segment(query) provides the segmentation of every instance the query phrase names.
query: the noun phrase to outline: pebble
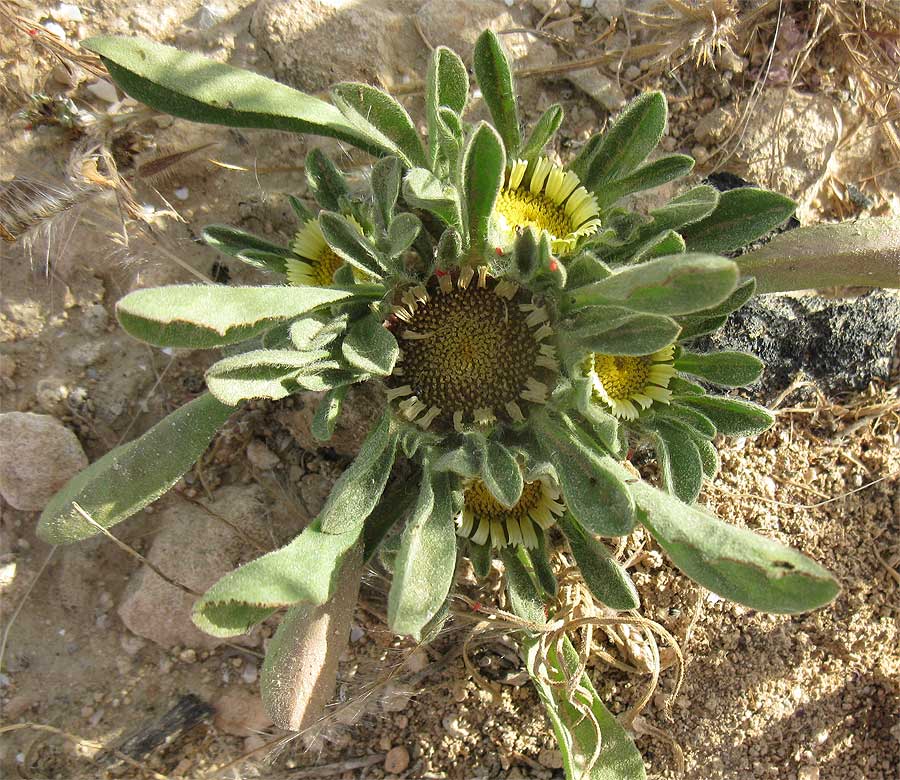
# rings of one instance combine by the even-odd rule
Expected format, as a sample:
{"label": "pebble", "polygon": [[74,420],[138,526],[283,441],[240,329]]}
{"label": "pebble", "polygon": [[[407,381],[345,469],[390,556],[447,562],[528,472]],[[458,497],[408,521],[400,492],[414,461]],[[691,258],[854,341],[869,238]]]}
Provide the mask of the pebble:
{"label": "pebble", "polygon": [[[88,465],[88,460],[76,435],[52,416],[32,413],[9,412],[0,415],[0,453],[15,453],[15,457],[3,457],[0,461],[0,493],[13,508],[29,511],[41,510],[55,493],[73,476]],[[51,452],[54,457],[46,457]]]}
{"label": "pebble", "polygon": [[226,733],[236,736],[248,737],[263,731],[271,727],[274,722],[265,710],[259,695],[240,688],[235,688],[224,693],[213,702],[215,713],[213,722],[217,729]]}
{"label": "pebble", "polygon": [[263,441],[257,439],[249,443],[247,447],[247,457],[250,463],[256,468],[264,471],[274,469],[280,462],[279,457],[269,449]]}
{"label": "pebble", "polygon": [[544,749],[539,753],[537,761],[540,765],[550,769],[558,769],[563,767],[562,753],[557,749]]}
{"label": "pebble", "polygon": [[798,780],[819,780],[820,774],[819,768],[816,766],[803,766],[798,772]]}
{"label": "pebble", "polygon": [[388,751],[385,757],[384,766],[385,772],[392,774],[398,774],[406,770],[410,762],[410,755],[406,748],[402,746],[395,746]]}
{"label": "pebble", "polygon": [[409,703],[411,697],[410,693],[399,688],[397,684],[392,681],[386,684],[382,690],[380,701],[382,709],[387,712],[400,712],[406,709]]}
{"label": "pebble", "polygon": [[241,676],[243,682],[249,685],[255,683],[258,678],[258,670],[256,665],[248,662],[244,667]]}
{"label": "pebble", "polygon": [[417,673],[425,669],[429,663],[429,658],[427,652],[423,649],[420,648],[409,655],[403,664],[410,672]]}
{"label": "pebble", "polygon": [[446,732],[452,736],[464,740],[468,738],[471,733],[461,725],[457,714],[451,714],[444,717],[442,721],[442,725]]}
{"label": "pebble", "polygon": [[614,111],[624,107],[626,99],[623,91],[613,80],[601,73],[599,69],[595,67],[569,73],[566,78],[590,97],[609,111]]}
{"label": "pebble", "polygon": [[120,638],[120,646],[126,654],[133,657],[143,648],[146,643],[144,639],[138,636],[129,633],[127,634],[122,634]]}
{"label": "pebble", "polygon": [[197,658],[196,650],[192,648],[187,648],[178,653],[178,657],[180,661],[191,664],[196,662]]}
{"label": "pebble", "polygon": [[107,103],[116,103],[119,99],[117,91],[114,85],[109,81],[105,79],[100,79],[91,83],[86,86],[87,91],[99,99]]}

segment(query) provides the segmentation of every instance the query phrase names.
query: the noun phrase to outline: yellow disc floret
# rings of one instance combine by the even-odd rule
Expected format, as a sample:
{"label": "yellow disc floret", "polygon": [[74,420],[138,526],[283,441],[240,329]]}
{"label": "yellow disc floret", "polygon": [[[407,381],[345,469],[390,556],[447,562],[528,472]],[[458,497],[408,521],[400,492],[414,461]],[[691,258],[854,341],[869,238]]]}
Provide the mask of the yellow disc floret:
{"label": "yellow disc floret", "polygon": [[538,546],[538,539],[534,524],[543,529],[549,529],[564,510],[558,488],[549,477],[543,476],[536,480],[525,483],[521,497],[512,508],[505,507],[496,500],[481,479],[471,480],[465,488],[463,509],[457,519],[457,534],[479,544],[490,542],[491,546],[521,545],[531,548]]}
{"label": "yellow disc floret", "polygon": [[592,382],[595,399],[609,407],[614,416],[625,419],[636,419],[639,415],[639,407],[645,409],[650,407],[654,401],[669,404],[672,394],[668,387],[669,380],[676,372],[673,364],[674,346],[669,346],[653,354],[644,356],[629,356],[593,354],[585,362],[586,373]]}

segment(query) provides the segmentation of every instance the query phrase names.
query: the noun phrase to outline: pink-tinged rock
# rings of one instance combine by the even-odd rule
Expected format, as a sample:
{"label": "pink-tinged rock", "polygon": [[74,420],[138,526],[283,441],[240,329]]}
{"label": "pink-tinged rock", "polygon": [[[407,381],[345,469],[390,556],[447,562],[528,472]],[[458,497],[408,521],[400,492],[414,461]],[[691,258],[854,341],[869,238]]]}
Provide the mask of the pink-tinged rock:
{"label": "pink-tinged rock", "polygon": [[290,608],[270,643],[261,673],[261,692],[266,709],[276,725],[289,730],[299,731],[313,724],[321,715],[334,694],[339,660],[347,646],[363,568],[361,552],[355,549],[346,558],[331,599],[322,606],[300,605]]}
{"label": "pink-tinged rock", "polygon": [[[160,529],[146,557],[171,579],[201,593],[240,563],[261,554],[246,538],[265,544],[269,543],[264,521],[265,509],[255,486],[230,486],[217,491],[212,502],[208,504],[209,510],[225,520],[220,519],[196,505],[174,496],[168,499],[159,513]],[[224,641],[201,632],[191,621],[191,612],[195,597],[168,583],[146,566],[142,566],[131,578],[117,612],[129,630],[164,647],[212,648]]]}
{"label": "pink-tinged rock", "polygon": [[0,415],[0,493],[13,508],[29,511],[41,511],[52,496],[78,472],[88,465],[88,460],[76,435],[52,416],[32,413],[10,412]]}
{"label": "pink-tinged rock", "polygon": [[220,697],[213,702],[215,713],[213,722],[216,728],[224,732],[235,736],[248,737],[266,730],[273,725],[272,719],[266,712],[259,695],[252,691],[244,688],[232,688],[223,693]]}

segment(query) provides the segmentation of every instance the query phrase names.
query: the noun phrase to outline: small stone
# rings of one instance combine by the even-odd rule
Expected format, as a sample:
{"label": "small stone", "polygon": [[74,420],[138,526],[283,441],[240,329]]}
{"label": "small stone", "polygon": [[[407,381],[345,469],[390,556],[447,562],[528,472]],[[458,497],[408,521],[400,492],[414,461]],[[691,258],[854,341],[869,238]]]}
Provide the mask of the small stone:
{"label": "small stone", "polygon": [[281,462],[278,456],[270,450],[264,442],[258,439],[248,443],[247,450],[247,457],[250,463],[256,468],[263,471],[274,469]]}
{"label": "small stone", "polygon": [[388,751],[385,757],[384,766],[385,772],[391,774],[398,774],[406,770],[410,762],[410,755],[406,748],[402,746],[395,746]]}
{"label": "small stone", "polygon": [[197,658],[197,652],[192,648],[188,648],[181,651],[178,655],[179,660],[185,663],[191,664],[196,662]]}
{"label": "small stone", "polygon": [[624,107],[626,99],[623,91],[613,80],[601,73],[599,69],[595,67],[568,73],[568,80],[609,111],[614,111]]}
{"label": "small stone", "polygon": [[798,780],[819,780],[820,774],[819,767],[809,765],[800,768],[798,772]]}
{"label": "small stone", "polygon": [[64,23],[67,22],[78,22],[85,21],[82,12],[78,6],[68,3],[60,3],[56,8],[50,12],[51,17],[58,22]]}
{"label": "small stone", "polygon": [[177,199],[182,201],[186,201],[189,196],[189,188],[183,186],[175,189],[174,194]]}
{"label": "small stone", "polygon": [[547,768],[552,769],[558,769],[563,767],[563,761],[561,751],[554,749],[543,749],[538,756],[538,763]]}
{"label": "small stone", "polygon": [[256,665],[248,662],[244,667],[241,676],[244,683],[251,685],[258,679],[258,670]]}
{"label": "small stone", "polygon": [[776,492],[777,486],[773,478],[767,475],[766,475],[761,478],[761,483],[764,494],[770,498],[774,498]]}
{"label": "small stone", "polygon": [[0,461],[0,494],[16,509],[34,511],[42,510],[49,500],[73,476],[88,465],[88,460],[76,435],[52,416],[32,413],[9,412],[0,415],[0,451],[4,454]]}
{"label": "small stone", "polygon": [[236,736],[247,737],[266,730],[273,725],[273,721],[264,708],[259,695],[240,688],[235,688],[226,692],[213,702],[215,713],[213,722],[217,729]]}
{"label": "small stone", "polygon": [[640,77],[641,71],[639,67],[633,64],[627,67],[624,73],[624,78],[629,81],[633,81]]}
{"label": "small stone", "polygon": [[120,638],[120,645],[126,654],[133,657],[143,648],[146,643],[145,640],[138,636],[128,633],[130,634],[123,634]]}
{"label": "small stone", "polygon": [[698,165],[702,165],[708,160],[710,155],[706,147],[699,145],[695,145],[691,150],[691,155],[695,160]]}
{"label": "small stone", "polygon": [[423,649],[419,648],[414,652],[405,660],[404,665],[410,672],[417,673],[425,669],[429,663],[429,658],[427,652]]}
{"label": "small stone", "polygon": [[116,88],[111,82],[105,79],[100,79],[91,83],[86,86],[87,91],[99,99],[107,103],[116,103],[119,98]]}
{"label": "small stone", "polygon": [[401,689],[395,682],[391,681],[386,684],[382,689],[380,699],[381,708],[386,712],[400,712],[406,709],[409,703],[411,696],[409,692]]}
{"label": "small stone", "polygon": [[444,717],[442,721],[442,725],[446,732],[452,736],[464,740],[469,738],[470,731],[460,724],[459,716],[455,714],[451,714]]}

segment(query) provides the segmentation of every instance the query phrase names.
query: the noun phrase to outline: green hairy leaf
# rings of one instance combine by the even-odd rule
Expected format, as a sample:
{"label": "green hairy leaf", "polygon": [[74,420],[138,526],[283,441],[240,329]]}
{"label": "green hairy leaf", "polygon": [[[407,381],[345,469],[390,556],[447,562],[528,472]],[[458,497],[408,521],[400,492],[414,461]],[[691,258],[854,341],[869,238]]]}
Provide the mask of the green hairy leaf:
{"label": "green hairy leaf", "polygon": [[374,197],[375,211],[376,218],[380,227],[385,230],[391,223],[396,203],[399,196],[402,172],[400,160],[396,157],[390,156],[378,161],[373,168],[371,178],[371,186]]}
{"label": "green hairy leaf", "polygon": [[676,369],[682,372],[703,378],[713,383],[729,387],[741,387],[752,384],[758,380],[764,368],[764,363],[756,357],[748,353],[724,351],[702,354],[683,352],[674,363]]}
{"label": "green hairy leaf", "polygon": [[279,322],[297,317],[333,303],[353,297],[350,291],[323,288],[272,286],[234,288],[220,285],[177,285],[143,289],[128,294],[116,304],[117,317],[124,330],[135,338],[155,346],[203,349],[238,343],[259,335]]}
{"label": "green hairy leaf", "polygon": [[533,127],[518,156],[530,162],[534,161],[541,153],[546,145],[553,137],[561,125],[564,117],[564,110],[560,104],[553,104],[543,113]]}
{"label": "green hairy leaf", "polygon": [[343,405],[348,388],[347,386],[341,386],[328,391],[318,405],[311,426],[311,432],[316,439],[325,442],[330,440],[334,433]]}
{"label": "green hairy leaf", "polygon": [[388,597],[388,625],[394,633],[420,639],[422,630],[439,611],[451,587],[456,566],[455,506],[449,474],[445,473],[432,474],[426,467],[422,475],[419,497],[403,532],[399,549],[394,566],[394,573]]}
{"label": "green hairy leaf", "polygon": [[711,439],[715,437],[717,431],[711,420],[700,412],[677,402],[673,402],[666,406],[660,405],[654,405],[654,415],[658,417],[685,429],[690,433],[701,438]]}
{"label": "green hairy leaf", "polygon": [[[643,762],[637,748],[617,720],[604,706],[587,674],[582,672],[578,687],[580,700],[588,705],[596,725],[572,704],[566,693],[566,681],[580,670],[578,658],[568,637],[562,642],[564,658],[560,659],[555,646],[543,659],[538,657],[539,643],[537,634],[527,634],[523,640],[521,651],[531,678],[544,705],[561,751],[567,780],[646,780]],[[505,548],[503,558],[507,573],[507,587],[512,611],[521,618],[536,625],[545,623],[542,601],[521,557]]]}
{"label": "green hairy leaf", "polygon": [[634,171],[656,147],[665,129],[667,114],[666,100],[661,92],[646,92],[629,103],[585,160],[580,159],[572,166],[588,190],[597,191],[603,185],[623,178]]}
{"label": "green hairy leaf", "polygon": [[325,603],[331,596],[345,560],[359,544],[360,528],[341,534],[323,533],[317,519],[289,544],[253,560],[222,577],[194,604],[192,620],[201,630],[214,636],[227,637],[242,634],[280,608],[301,602],[317,605]]}
{"label": "green hairy leaf", "polygon": [[501,444],[492,439],[486,440],[481,436],[477,442],[480,459],[481,477],[489,491],[500,504],[511,509],[521,498],[524,482],[519,464],[512,452]]}
{"label": "green hairy leaf", "polygon": [[402,260],[397,260],[400,256],[412,246],[422,229],[422,224],[418,217],[411,213],[403,212],[394,217],[390,224],[387,235],[389,255],[396,260],[392,263],[393,269],[398,272],[402,270]]}
{"label": "green hairy leaf", "polygon": [[265,128],[334,137],[374,153],[390,151],[376,140],[361,133],[332,105],[262,76],[145,39],[120,36],[96,36],[81,42],[82,47],[100,56],[117,85],[132,97],[159,111],[193,121],[241,128]]}
{"label": "green hairy leaf", "polygon": [[780,225],[794,213],[797,205],[790,199],[777,193],[750,187],[744,187],[721,193],[717,207],[708,217],[685,228],[682,233],[689,251],[723,253],[738,249],[759,238]]}
{"label": "green hairy leaf", "polygon": [[428,160],[418,132],[410,116],[399,102],[383,91],[365,84],[345,82],[337,85],[332,89],[332,99],[338,108],[362,136],[378,147],[400,158],[406,167],[428,167]]}
{"label": "green hairy leaf", "polygon": [[[279,273],[285,273],[286,268],[285,259],[295,256],[290,250],[249,233],[226,225],[210,225],[203,229],[201,236],[206,244],[228,255],[244,259],[248,259],[256,265],[261,265]],[[248,250],[255,254],[247,255]]]}
{"label": "green hairy leaf", "polygon": [[649,424],[657,433],[656,451],[664,488],[687,504],[691,504],[696,500],[702,487],[703,475],[703,466],[699,451],[693,437],[678,426],[670,424],[664,420],[658,419]]}
{"label": "green hairy leaf", "polygon": [[489,223],[494,206],[504,180],[505,158],[503,143],[495,130],[488,123],[481,122],[476,128],[466,147],[463,159],[463,181],[469,242],[473,249],[484,252]]}
{"label": "green hairy leaf", "polygon": [[503,142],[507,154],[511,159],[517,155],[521,141],[516,95],[514,90],[512,73],[508,58],[496,34],[488,29],[481,33],[475,45],[473,61],[475,74],[485,102],[490,112],[494,124]]}
{"label": "green hairy leaf", "polygon": [[643,244],[635,249],[632,259],[634,263],[669,255],[684,253],[686,248],[685,242],[675,230],[668,230],[651,238]]}
{"label": "green hairy leaf", "polygon": [[575,518],[590,532],[603,536],[619,536],[629,533],[634,525],[634,505],[629,493],[621,481],[610,468],[614,460],[584,440],[577,427],[566,418],[559,422],[545,413],[532,418],[535,438],[547,458],[555,467],[566,503]]}
{"label": "green hairy leaf", "polygon": [[661,207],[650,212],[653,222],[646,228],[655,232],[671,229],[678,229],[696,222],[711,214],[719,203],[720,196],[718,191],[713,187],[708,185],[699,185],[673,198]]}
{"label": "green hairy leaf", "polygon": [[378,503],[394,465],[398,438],[398,433],[391,412],[387,410],[365,440],[356,458],[336,482],[319,516],[322,532],[338,534],[360,527]]}
{"label": "green hairy leaf", "polygon": [[570,306],[581,306],[597,304],[617,304],[643,312],[672,315],[689,313],[721,303],[732,293],[738,281],[738,271],[735,263],[724,258],[700,254],[684,254],[654,259],[633,267],[627,267],[605,279],[572,291],[566,298]]}
{"label": "green hairy leaf", "polygon": [[438,127],[439,119],[439,110],[443,107],[461,116],[465,108],[468,98],[469,83],[467,69],[457,54],[448,48],[439,46],[432,53],[426,78],[426,95],[425,102],[428,125],[432,168],[435,167],[443,151]]}
{"label": "green hairy leaf", "polygon": [[[664,315],[637,312],[621,306],[591,306],[580,310],[573,319],[572,336],[584,350],[613,355],[647,355],[672,344],[681,330],[675,321]],[[568,340],[565,329],[561,340]]]}
{"label": "green hairy leaf", "polygon": [[308,153],[305,163],[305,172],[310,192],[321,208],[330,211],[341,211],[342,201],[349,198],[350,193],[344,176],[329,158],[318,148],[314,148]]}
{"label": "green hairy leaf", "polygon": [[327,242],[337,255],[350,265],[377,279],[381,279],[386,269],[386,262],[372,243],[360,233],[357,227],[342,215],[332,212],[324,211],[319,214],[320,227]]}
{"label": "green hairy leaf", "polygon": [[246,352],[223,359],[212,365],[207,371],[205,377],[210,392],[223,403],[233,406],[245,400],[260,398],[277,400],[290,394],[302,376],[312,376],[326,369],[338,368],[337,362],[324,360],[330,354],[324,351],[304,352],[293,350],[280,350],[264,349]]}
{"label": "green hairy leaf", "polygon": [[384,322],[374,314],[367,314],[350,326],[342,345],[342,354],[349,364],[364,372],[381,376],[387,376],[392,372],[399,353],[399,347],[393,334],[384,327]]}
{"label": "green hairy leaf", "polygon": [[796,550],[742,528],[731,526],[699,508],[689,507],[642,482],[635,482],[629,485],[636,501],[641,522],[682,571],[697,582],[722,597],[761,611],[779,613],[796,613],[815,609],[833,601],[841,588],[829,572]]}
{"label": "green hairy leaf", "polygon": [[719,432],[731,436],[746,436],[758,434],[768,429],[774,423],[774,416],[766,409],[753,403],[737,399],[705,396],[683,396],[678,399],[679,403],[699,411],[711,420]]}
{"label": "green hairy leaf", "polygon": [[560,520],[560,527],[569,543],[573,555],[586,584],[594,597],[609,608],[623,611],[638,608],[640,603],[636,588],[625,570],[613,557],[604,544],[592,536],[569,515],[565,513]]}
{"label": "green hairy leaf", "polygon": [[628,175],[611,182],[603,184],[595,191],[601,209],[628,194],[654,188],[673,180],[688,175],[694,167],[694,160],[690,156],[678,154],[665,156],[641,166]]}
{"label": "green hairy leaf", "polygon": [[446,184],[428,170],[421,168],[415,168],[408,172],[403,184],[403,191],[405,200],[411,207],[425,209],[434,214],[447,225],[459,229],[461,225],[459,195],[455,187]]}
{"label": "green hairy leaf", "polygon": [[551,563],[545,534],[539,528],[537,531],[538,547],[527,549],[527,555],[530,560],[535,579],[542,591],[544,598],[551,599],[556,597],[558,590],[558,584]]}
{"label": "green hairy leaf", "polygon": [[[64,544],[88,538],[127,519],[167,492],[188,470],[204,452],[215,434],[224,424],[234,409],[221,403],[209,394],[204,394],[169,415],[137,439],[114,449],[73,477],[50,501],[42,512],[38,527],[38,537],[51,544]],[[76,503],[97,525],[86,520],[76,508]]]}

